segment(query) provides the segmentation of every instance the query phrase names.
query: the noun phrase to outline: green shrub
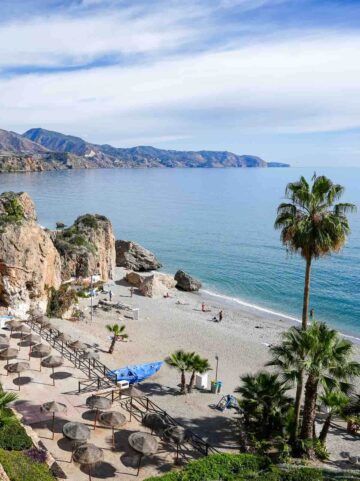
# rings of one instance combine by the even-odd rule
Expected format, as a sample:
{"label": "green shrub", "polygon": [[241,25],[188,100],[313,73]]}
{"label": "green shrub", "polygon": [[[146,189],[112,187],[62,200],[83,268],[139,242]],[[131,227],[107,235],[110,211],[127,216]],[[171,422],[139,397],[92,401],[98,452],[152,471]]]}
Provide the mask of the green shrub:
{"label": "green shrub", "polygon": [[305,468],[292,469],[288,471],[284,471],[280,473],[279,481],[323,481],[324,477],[321,471],[317,469],[303,467]]}
{"label": "green shrub", "polygon": [[20,424],[15,417],[13,422],[6,424],[0,428],[0,448],[7,450],[22,451],[20,450],[28,449],[32,447],[32,442],[30,438],[21,424]]}
{"label": "green shrub", "polygon": [[21,222],[24,218],[24,210],[15,193],[11,192],[7,192],[2,194],[2,201],[5,212],[0,215],[0,228],[4,227],[7,224],[13,223],[17,223]]}
{"label": "green shrub", "polygon": [[61,318],[64,313],[69,310],[71,306],[77,302],[77,292],[68,285],[64,284],[57,290],[53,287],[49,289],[49,298],[47,308],[47,315],[50,317],[59,317]]}
{"label": "green shrub", "polygon": [[55,481],[54,477],[50,471],[48,465],[33,461],[23,453],[14,451],[5,451],[0,448],[0,462],[11,481]]}
{"label": "green shrub", "polygon": [[83,226],[95,229],[98,227],[98,222],[96,216],[91,214],[85,214],[85,215],[78,217],[75,222],[75,225],[83,225]]}

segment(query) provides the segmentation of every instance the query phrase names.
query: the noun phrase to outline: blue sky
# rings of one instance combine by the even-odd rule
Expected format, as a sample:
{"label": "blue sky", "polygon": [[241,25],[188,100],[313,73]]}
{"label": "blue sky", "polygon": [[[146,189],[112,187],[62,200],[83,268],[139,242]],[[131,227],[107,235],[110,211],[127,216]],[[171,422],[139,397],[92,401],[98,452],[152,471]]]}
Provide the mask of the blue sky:
{"label": "blue sky", "polygon": [[282,0],[12,0],[0,0],[2,14],[0,20],[0,128],[22,132],[29,128],[38,126],[80,136],[90,141],[120,146],[153,145],[163,148],[229,150],[237,153],[258,155],[269,161],[284,161],[296,165],[360,165],[360,1]]}

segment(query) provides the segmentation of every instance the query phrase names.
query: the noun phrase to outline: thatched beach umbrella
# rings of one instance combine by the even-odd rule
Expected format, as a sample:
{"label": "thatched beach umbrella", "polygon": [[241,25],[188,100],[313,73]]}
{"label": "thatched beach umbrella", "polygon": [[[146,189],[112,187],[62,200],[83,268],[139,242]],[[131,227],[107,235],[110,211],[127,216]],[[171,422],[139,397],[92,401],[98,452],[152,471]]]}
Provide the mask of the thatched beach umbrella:
{"label": "thatched beach umbrella", "polygon": [[135,450],[141,454],[139,459],[137,475],[139,474],[141,464],[142,456],[147,455],[155,454],[158,450],[159,445],[156,438],[150,434],[142,432],[136,432],[129,435],[128,441],[129,445]]}
{"label": "thatched beach umbrella", "polygon": [[169,426],[165,419],[163,415],[159,413],[149,413],[151,412],[144,414],[142,421],[142,424],[147,427],[153,432],[157,432],[162,431],[167,428],[169,427]]}
{"label": "thatched beach umbrella", "polygon": [[93,395],[86,399],[86,405],[92,409],[96,411],[94,421],[94,429],[96,428],[96,424],[98,416],[99,410],[106,410],[110,408],[112,403],[110,399],[101,396]]}
{"label": "thatched beach umbrella", "polygon": [[26,324],[22,324],[17,331],[21,333],[21,341],[23,341],[24,337],[25,336],[31,332],[31,330]]}
{"label": "thatched beach umbrella", "polygon": [[54,369],[54,368],[62,366],[64,361],[62,357],[58,356],[50,355],[41,361],[41,365],[45,367],[52,368],[53,382],[53,386],[55,386]]}
{"label": "thatched beach umbrella", "polygon": [[6,321],[5,325],[10,329],[10,338],[12,335],[13,331],[19,331],[23,324],[19,320],[15,319],[10,319],[12,320]]}
{"label": "thatched beach umbrella", "polygon": [[110,412],[105,412],[100,414],[99,419],[100,423],[104,425],[108,426],[112,428],[112,443],[114,450],[115,448],[115,439],[114,430],[115,428],[119,428],[125,425],[127,421],[126,417],[125,415],[115,411],[108,411]]}
{"label": "thatched beach umbrella", "polygon": [[66,411],[67,407],[65,404],[54,401],[50,401],[52,402],[47,402],[41,405],[41,411],[49,413],[52,413],[52,439],[54,439],[54,434],[55,418],[55,414],[59,413],[64,412]]}
{"label": "thatched beach umbrella", "polygon": [[190,435],[189,431],[181,426],[169,426],[163,433],[164,437],[168,440],[176,443],[176,462],[178,461],[179,453],[179,447],[180,445],[188,440]]}
{"label": "thatched beach umbrella", "polygon": [[56,341],[61,342],[61,349],[63,353],[63,351],[64,343],[65,345],[72,342],[72,337],[64,332],[58,331],[58,335],[55,338]]}
{"label": "thatched beach umbrella", "polygon": [[128,388],[120,391],[120,400],[123,395],[130,397],[130,421],[132,420],[133,402],[133,398],[142,398],[146,396],[145,394],[133,386],[131,386]]}
{"label": "thatched beach umbrella", "polygon": [[5,367],[6,371],[9,363],[10,358],[11,359],[15,359],[16,358],[18,354],[18,350],[14,348],[8,347],[0,351],[0,359],[8,361],[7,362]]}
{"label": "thatched beach umbrella", "polygon": [[9,346],[9,340],[5,338],[0,338],[0,350],[3,350],[8,348]]}
{"label": "thatched beach umbrella", "polygon": [[76,449],[73,454],[73,460],[81,465],[85,465],[88,467],[89,481],[91,481],[91,467],[97,463],[103,460],[104,457],[102,449],[92,444],[83,444]]}
{"label": "thatched beach umbrella", "polygon": [[28,344],[29,344],[29,361],[32,350],[33,345],[40,343],[41,343],[41,337],[37,334],[32,332],[24,337],[24,341]]}
{"label": "thatched beach umbrella", "polygon": [[90,435],[90,429],[84,424],[77,422],[67,422],[63,427],[63,433],[66,438],[72,441],[79,442],[85,442],[89,439]]}
{"label": "thatched beach umbrella", "polygon": [[69,344],[69,347],[73,350],[77,352],[84,351],[87,349],[87,345],[78,340]]}
{"label": "thatched beach umbrella", "polygon": [[40,359],[40,369],[39,369],[41,372],[41,365],[42,367],[41,360],[41,359],[49,355],[51,351],[51,347],[49,345],[40,343],[33,346],[31,350],[31,354],[35,357],[39,357]]}
{"label": "thatched beach umbrella", "polygon": [[[18,380],[19,378],[21,373],[25,371],[30,369],[30,366],[28,362],[16,362],[18,363],[8,364],[7,367],[7,371],[11,373],[17,373],[18,375]],[[20,382],[19,384],[19,392],[20,390]]]}
{"label": "thatched beach umbrella", "polygon": [[99,359],[100,357],[99,353],[95,351],[91,350],[88,350],[81,354],[80,358],[83,360],[88,360],[89,377],[91,377],[91,361],[93,361],[93,365],[94,365],[94,361]]}
{"label": "thatched beach umbrella", "polygon": [[44,317],[42,318],[40,318],[37,322],[40,326],[40,334],[41,334],[43,329],[47,329],[50,325],[50,323],[48,319]]}

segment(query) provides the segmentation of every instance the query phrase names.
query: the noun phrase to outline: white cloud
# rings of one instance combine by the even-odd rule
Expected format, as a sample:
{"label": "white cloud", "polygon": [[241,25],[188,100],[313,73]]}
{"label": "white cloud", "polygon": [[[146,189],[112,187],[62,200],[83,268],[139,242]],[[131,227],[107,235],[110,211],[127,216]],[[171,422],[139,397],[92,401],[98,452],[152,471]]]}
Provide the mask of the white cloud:
{"label": "white cloud", "polygon": [[360,127],[360,65],[356,60],[360,46],[360,34],[338,35],[323,33],[303,39],[297,38],[240,48],[229,51],[191,55],[176,60],[169,59],[149,65],[122,68],[117,66],[77,72],[48,75],[32,75],[0,80],[0,122],[2,126],[32,125],[68,125],[67,131],[89,130],[94,132],[99,124],[111,130],[112,137],[166,137],[176,130],[180,136],[206,128],[215,133],[221,119],[231,119],[231,123],[242,130],[279,133],[318,132]]}

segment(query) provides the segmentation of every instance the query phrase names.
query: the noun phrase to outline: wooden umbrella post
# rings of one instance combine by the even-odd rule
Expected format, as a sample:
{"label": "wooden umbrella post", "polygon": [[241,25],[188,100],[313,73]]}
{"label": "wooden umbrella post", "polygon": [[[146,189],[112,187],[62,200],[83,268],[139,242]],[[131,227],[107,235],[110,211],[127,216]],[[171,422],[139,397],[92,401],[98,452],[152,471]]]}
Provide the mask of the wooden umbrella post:
{"label": "wooden umbrella post", "polygon": [[54,367],[52,367],[52,374],[53,386],[55,386],[54,370]]}
{"label": "wooden umbrella post", "polygon": [[20,375],[20,371],[18,374],[18,389],[20,392],[20,381],[19,383]]}
{"label": "wooden umbrella post", "polygon": [[53,412],[52,423],[52,439],[54,439],[54,435],[55,421],[55,412]]}
{"label": "wooden umbrella post", "polygon": [[136,477],[137,476],[139,475],[142,459],[143,455],[144,454],[140,454],[137,473]]}
{"label": "wooden umbrella post", "polygon": [[98,409],[96,409],[96,411],[94,421],[94,430],[96,429],[96,425],[98,416]]}
{"label": "wooden umbrella post", "polygon": [[115,438],[114,427],[112,427],[112,438],[113,448],[115,451]]}

